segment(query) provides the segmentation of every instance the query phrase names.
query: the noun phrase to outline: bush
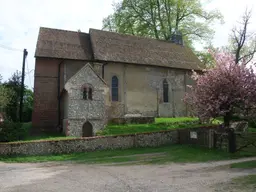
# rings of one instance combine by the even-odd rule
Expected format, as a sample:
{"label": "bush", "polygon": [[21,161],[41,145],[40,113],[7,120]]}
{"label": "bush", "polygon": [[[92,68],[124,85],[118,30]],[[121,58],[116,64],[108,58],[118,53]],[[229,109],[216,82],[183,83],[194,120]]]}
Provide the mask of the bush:
{"label": "bush", "polygon": [[247,121],[249,126],[249,127],[254,128],[256,128],[256,119],[255,118],[243,117],[237,116],[233,116],[232,119],[232,121]]}
{"label": "bush", "polygon": [[14,122],[7,120],[8,121],[4,121],[0,126],[0,142],[8,142],[13,141],[22,140],[27,136],[28,132],[28,131],[24,125],[23,127],[21,123]]}

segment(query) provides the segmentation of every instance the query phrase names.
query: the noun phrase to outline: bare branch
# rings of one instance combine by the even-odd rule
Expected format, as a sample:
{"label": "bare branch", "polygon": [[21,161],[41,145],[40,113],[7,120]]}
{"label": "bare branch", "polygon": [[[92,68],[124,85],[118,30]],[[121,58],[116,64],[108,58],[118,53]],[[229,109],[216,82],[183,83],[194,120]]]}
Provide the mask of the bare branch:
{"label": "bare branch", "polygon": [[235,27],[232,30],[232,34],[231,39],[233,39],[234,45],[235,47],[233,51],[235,55],[235,60],[236,64],[245,59],[247,60],[246,63],[249,63],[252,59],[255,53],[255,49],[254,49],[248,52],[250,53],[246,53],[242,50],[244,50],[246,46],[248,41],[249,41],[253,38],[253,34],[249,34],[248,31],[248,25],[249,25],[252,14],[252,12],[246,9],[243,16],[242,17],[242,22],[239,24],[243,25],[239,28]]}

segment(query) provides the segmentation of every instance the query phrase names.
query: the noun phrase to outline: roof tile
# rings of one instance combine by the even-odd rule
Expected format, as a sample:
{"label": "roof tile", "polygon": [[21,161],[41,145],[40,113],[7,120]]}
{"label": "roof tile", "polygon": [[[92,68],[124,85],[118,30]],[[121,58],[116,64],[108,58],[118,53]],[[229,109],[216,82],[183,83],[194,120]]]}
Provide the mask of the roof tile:
{"label": "roof tile", "polygon": [[40,27],[35,56],[38,57],[45,57],[69,59],[82,60],[91,60],[96,59],[96,60],[138,64],[143,65],[150,65],[184,69],[192,69],[199,70],[201,65],[202,64],[190,48],[167,41],[153,39],[105,31],[93,29],[90,29],[89,34],[85,33]]}

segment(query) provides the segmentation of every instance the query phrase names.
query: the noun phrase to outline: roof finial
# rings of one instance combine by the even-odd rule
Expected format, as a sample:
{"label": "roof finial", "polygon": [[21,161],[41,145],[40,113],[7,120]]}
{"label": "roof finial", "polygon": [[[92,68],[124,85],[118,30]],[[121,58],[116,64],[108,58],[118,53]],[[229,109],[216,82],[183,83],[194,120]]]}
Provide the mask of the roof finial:
{"label": "roof finial", "polygon": [[183,45],[183,40],[182,33],[178,30],[176,30],[172,33],[171,38],[171,42],[174,43],[181,45]]}

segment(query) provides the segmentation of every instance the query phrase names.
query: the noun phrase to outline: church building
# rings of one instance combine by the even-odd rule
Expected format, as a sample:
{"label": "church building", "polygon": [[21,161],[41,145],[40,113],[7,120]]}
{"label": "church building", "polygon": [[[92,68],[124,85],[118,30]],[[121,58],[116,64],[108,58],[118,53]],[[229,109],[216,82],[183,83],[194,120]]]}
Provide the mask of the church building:
{"label": "church building", "polygon": [[153,117],[171,117],[188,116],[189,112],[187,107],[182,100],[185,94],[188,90],[187,85],[193,85],[191,74],[192,70],[201,70],[202,64],[190,48],[183,45],[180,37],[173,38],[169,41],[134,36],[105,31],[94,29],[90,29],[88,33],[84,33],[79,31],[71,31],[40,27],[36,48],[35,58],[34,99],[34,108],[32,118],[33,129],[38,130],[55,132],[61,130],[68,136],[92,136],[99,130],[103,129],[110,119],[130,116]]}

